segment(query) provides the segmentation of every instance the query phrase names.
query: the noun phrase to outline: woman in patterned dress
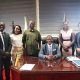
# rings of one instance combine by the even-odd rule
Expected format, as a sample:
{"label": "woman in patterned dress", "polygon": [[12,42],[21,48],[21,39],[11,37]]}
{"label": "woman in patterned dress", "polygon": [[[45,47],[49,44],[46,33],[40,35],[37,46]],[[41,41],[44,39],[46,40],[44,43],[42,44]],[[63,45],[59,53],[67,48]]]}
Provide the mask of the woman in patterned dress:
{"label": "woman in patterned dress", "polygon": [[23,50],[22,37],[22,31],[20,25],[16,25],[14,29],[14,33],[13,33],[10,35],[12,44],[12,48],[11,52],[12,56],[12,62],[14,66],[17,66],[18,64],[19,59],[21,58],[23,54]]}

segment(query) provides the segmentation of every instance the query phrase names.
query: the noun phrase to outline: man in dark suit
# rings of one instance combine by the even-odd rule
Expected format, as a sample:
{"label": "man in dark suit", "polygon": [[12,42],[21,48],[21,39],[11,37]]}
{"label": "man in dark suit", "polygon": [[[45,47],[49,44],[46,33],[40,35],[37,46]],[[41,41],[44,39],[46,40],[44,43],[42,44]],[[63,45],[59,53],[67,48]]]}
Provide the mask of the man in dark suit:
{"label": "man in dark suit", "polygon": [[5,31],[4,33],[5,25],[6,24],[1,23],[0,26],[0,80],[3,80],[2,71],[4,67],[5,71],[6,80],[10,80],[10,72],[11,58],[11,53],[10,55],[11,47],[11,42],[9,34],[8,35]]}
{"label": "man in dark suit", "polygon": [[48,35],[46,39],[46,44],[44,44],[40,51],[38,57],[39,55],[39,58],[43,59],[52,60],[56,59],[62,56],[61,55],[61,54],[58,46],[54,43],[53,42],[53,37],[50,35]]}

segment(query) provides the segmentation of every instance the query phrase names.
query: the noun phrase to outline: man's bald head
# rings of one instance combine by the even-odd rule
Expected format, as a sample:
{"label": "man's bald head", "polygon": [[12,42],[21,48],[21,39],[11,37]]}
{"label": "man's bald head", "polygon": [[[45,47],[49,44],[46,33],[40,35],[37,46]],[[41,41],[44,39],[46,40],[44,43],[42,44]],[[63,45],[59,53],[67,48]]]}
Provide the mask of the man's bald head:
{"label": "man's bald head", "polygon": [[29,25],[30,29],[34,29],[35,25],[35,21],[30,20],[29,23]]}
{"label": "man's bald head", "polygon": [[49,34],[46,38],[46,42],[50,44],[53,42],[53,37],[50,35]]}

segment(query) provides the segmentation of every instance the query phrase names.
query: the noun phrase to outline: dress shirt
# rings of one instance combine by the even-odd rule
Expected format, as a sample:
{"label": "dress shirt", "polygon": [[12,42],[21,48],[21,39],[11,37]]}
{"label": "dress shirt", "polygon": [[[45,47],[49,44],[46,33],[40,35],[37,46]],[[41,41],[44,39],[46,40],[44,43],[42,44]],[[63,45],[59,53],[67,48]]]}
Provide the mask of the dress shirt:
{"label": "dress shirt", "polygon": [[2,32],[0,32],[1,40],[2,38],[3,47],[3,51],[5,51],[5,47],[4,40]]}
{"label": "dress shirt", "polygon": [[50,44],[46,44],[48,45],[48,47],[49,54],[52,54],[52,44],[49,45]]}

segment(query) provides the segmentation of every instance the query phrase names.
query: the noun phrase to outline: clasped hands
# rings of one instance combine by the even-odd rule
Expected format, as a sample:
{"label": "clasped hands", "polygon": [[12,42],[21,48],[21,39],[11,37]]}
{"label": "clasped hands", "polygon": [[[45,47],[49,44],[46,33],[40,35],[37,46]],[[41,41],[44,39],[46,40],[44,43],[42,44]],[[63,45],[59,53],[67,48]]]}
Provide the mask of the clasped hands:
{"label": "clasped hands", "polygon": [[71,44],[67,45],[68,46],[64,45],[63,44],[63,48],[65,51],[69,51],[68,50],[71,46]]}
{"label": "clasped hands", "polygon": [[45,56],[46,59],[51,61],[51,60],[55,59],[55,56],[50,54]]}

